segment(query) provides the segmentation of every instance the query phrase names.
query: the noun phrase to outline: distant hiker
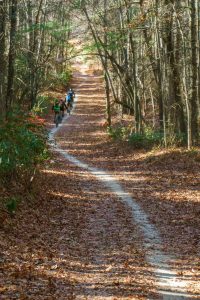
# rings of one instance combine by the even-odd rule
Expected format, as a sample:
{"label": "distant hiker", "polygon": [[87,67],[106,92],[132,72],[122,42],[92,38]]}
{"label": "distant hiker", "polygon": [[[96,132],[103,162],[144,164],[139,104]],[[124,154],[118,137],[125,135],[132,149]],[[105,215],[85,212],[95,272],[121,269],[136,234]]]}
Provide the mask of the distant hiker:
{"label": "distant hiker", "polygon": [[66,108],[67,111],[67,106],[64,100],[62,99],[61,99],[59,104],[60,106],[61,116],[64,117],[64,112]]}
{"label": "distant hiker", "polygon": [[73,98],[71,94],[68,93],[66,96],[66,100],[67,106],[73,107],[72,106]]}
{"label": "distant hiker", "polygon": [[52,112],[54,112],[54,122],[55,124],[58,119],[59,121],[60,111],[60,105],[58,99],[56,99],[55,98],[54,103],[52,107]]}
{"label": "distant hiker", "polygon": [[73,106],[72,105],[72,103],[71,98],[68,98],[66,106],[67,106],[67,113],[71,114],[70,113]]}
{"label": "distant hiker", "polygon": [[68,94],[71,98],[73,102],[74,96],[75,98],[75,93],[73,89],[71,87],[68,92]]}

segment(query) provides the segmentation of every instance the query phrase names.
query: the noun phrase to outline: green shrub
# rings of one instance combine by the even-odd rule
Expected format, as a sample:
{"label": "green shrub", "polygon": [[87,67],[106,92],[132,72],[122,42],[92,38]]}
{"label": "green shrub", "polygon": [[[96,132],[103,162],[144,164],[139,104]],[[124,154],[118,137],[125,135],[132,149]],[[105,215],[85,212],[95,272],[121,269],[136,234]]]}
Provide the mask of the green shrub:
{"label": "green shrub", "polygon": [[51,73],[50,76],[49,81],[52,82],[51,87],[52,88],[57,88],[61,86],[66,88],[72,76],[72,71],[69,69],[65,71],[60,73]]}
{"label": "green shrub", "polygon": [[187,144],[187,138],[186,134],[182,133],[170,133],[172,134],[167,134],[166,139],[167,146],[170,147],[183,146]]}
{"label": "green shrub", "polygon": [[12,215],[14,214],[20,201],[21,201],[21,198],[17,196],[11,196],[13,197],[9,197],[6,201],[6,204],[5,205],[8,212]]}
{"label": "green shrub", "polygon": [[155,146],[159,146],[163,144],[163,134],[156,132],[155,132],[148,131],[141,134],[139,133],[134,133],[130,134],[128,140],[130,144],[134,145],[135,148],[151,148]]}
{"label": "green shrub", "polygon": [[[145,129],[147,130],[143,133],[133,133],[129,135],[128,141],[132,144],[137,148],[147,148],[147,149],[158,146],[161,147],[165,146],[164,135],[163,133],[159,132],[153,131],[150,129]],[[183,146],[186,142],[186,136],[183,134],[179,133],[175,134],[167,134],[166,139],[166,145],[167,147],[178,146]]]}
{"label": "green shrub", "polygon": [[14,113],[10,114],[5,122],[1,122],[0,129],[0,179],[1,177],[4,183],[13,178],[22,178],[27,176],[31,176],[32,172],[36,167],[40,163],[45,160],[48,156],[48,152],[46,144],[47,139],[47,135],[43,124],[43,120],[35,116],[25,115],[19,111],[15,111]]}
{"label": "green shrub", "polygon": [[112,128],[108,128],[108,132],[109,136],[115,140],[126,140],[136,148],[150,148],[157,145],[161,145],[163,142],[163,136],[162,134],[158,132],[154,132],[149,129],[147,130],[143,133],[132,133],[131,131],[131,127],[117,126],[119,127]]}
{"label": "green shrub", "polygon": [[[127,141],[136,148],[139,148],[150,149],[157,146],[161,147],[165,146],[164,135],[164,134],[160,132],[154,131],[150,128],[145,128],[145,129],[143,133],[136,133],[132,132],[131,133],[132,129],[131,127],[118,126],[116,127],[108,127],[108,133],[111,138],[115,140]],[[167,147],[178,146],[182,146],[186,144],[186,137],[184,134],[178,133],[174,133],[172,134],[168,133],[166,137],[166,141]]]}
{"label": "green shrub", "polygon": [[116,126],[118,127],[113,128],[115,127],[108,127],[108,133],[111,138],[115,140],[125,140],[127,137],[129,133],[129,128],[127,128],[123,126]]}
{"label": "green shrub", "polygon": [[58,79],[59,83],[63,85],[64,86],[66,86],[71,78],[72,74],[73,73],[69,70],[66,71],[59,74],[58,75]]}

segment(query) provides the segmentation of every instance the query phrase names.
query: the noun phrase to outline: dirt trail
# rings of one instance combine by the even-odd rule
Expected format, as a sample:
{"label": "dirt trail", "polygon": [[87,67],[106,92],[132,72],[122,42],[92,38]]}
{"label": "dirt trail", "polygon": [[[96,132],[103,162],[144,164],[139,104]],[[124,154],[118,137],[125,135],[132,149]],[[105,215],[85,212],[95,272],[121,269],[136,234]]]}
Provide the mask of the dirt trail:
{"label": "dirt trail", "polygon": [[[81,185],[79,196],[86,195],[87,199],[87,204],[85,208],[81,213],[81,233],[79,233],[78,248],[80,260],[79,264],[83,266],[82,274],[70,274],[77,283],[74,287],[74,293],[75,299],[146,299],[148,295],[151,299],[157,299],[158,295],[155,280],[150,265],[146,262],[145,255],[146,251],[141,242],[141,232],[133,221],[131,213],[128,209],[112,192],[107,190],[91,173],[83,169],[78,169]],[[102,135],[100,125],[104,118],[104,111],[103,90],[100,77],[84,75],[79,74],[74,82],[75,87],[79,85],[79,99],[78,104],[72,114],[57,132],[56,139],[63,150],[66,146],[72,152],[83,149],[83,157],[88,154],[87,146],[93,145],[96,149],[98,142],[99,136]],[[67,167],[68,171],[75,167],[68,162]],[[87,136],[87,143],[85,144],[83,133]],[[97,104],[98,113],[94,108]],[[101,102],[95,103],[97,99]],[[94,132],[96,127],[98,132]],[[80,197],[80,207],[82,201]]]}
{"label": "dirt trail", "polygon": [[[83,299],[93,300],[160,299],[164,297],[159,292],[158,281],[155,275],[155,271],[151,264],[147,262],[146,258],[152,250],[144,246],[144,233],[133,219],[132,211],[125,203],[121,202],[116,194],[99,181],[97,177],[85,168],[81,168],[68,160],[55,148],[54,157],[49,165],[44,168],[34,191],[34,198],[38,198],[37,202],[31,200],[20,209],[17,218],[6,222],[3,226],[1,245],[0,289],[1,299],[54,300]],[[97,76],[90,76],[86,73],[76,74],[73,84],[78,93],[78,104],[70,117],[62,125],[56,134],[56,140],[59,146],[65,151],[91,166],[108,170],[118,178],[125,190],[132,191],[126,181],[133,183],[133,171],[129,169],[130,161],[126,161],[124,153],[116,150],[114,145],[108,141],[105,133],[101,126],[104,119],[104,108],[103,88],[101,84],[101,78]],[[197,295],[190,293],[189,299],[199,299]],[[180,299],[173,296],[167,296],[163,299]],[[184,261],[179,258],[178,265]],[[50,128],[54,128],[55,124],[50,124]],[[174,267],[176,270],[177,264],[174,260]],[[192,285],[197,284],[194,279]],[[166,250],[164,245],[162,251]]]}

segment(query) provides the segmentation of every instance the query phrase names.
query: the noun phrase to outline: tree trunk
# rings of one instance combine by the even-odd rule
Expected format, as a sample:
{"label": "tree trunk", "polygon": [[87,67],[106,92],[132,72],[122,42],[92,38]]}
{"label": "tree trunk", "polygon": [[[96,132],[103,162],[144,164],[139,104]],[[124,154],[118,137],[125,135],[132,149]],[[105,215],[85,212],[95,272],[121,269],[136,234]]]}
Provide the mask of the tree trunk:
{"label": "tree trunk", "polygon": [[169,8],[168,9],[169,13],[168,17],[166,21],[166,36],[165,41],[167,48],[167,55],[169,62],[169,90],[170,88],[169,95],[170,99],[169,100],[169,106],[173,107],[173,111],[175,112],[172,116],[172,122],[175,128],[175,132],[177,131],[182,133],[186,133],[186,126],[184,118],[184,113],[182,97],[181,93],[180,60],[180,33],[181,32],[177,31],[176,36],[176,44],[175,41],[175,35],[173,31],[173,27],[174,19],[172,5],[178,9],[180,8],[180,3],[177,3],[173,0],[165,0]]}
{"label": "tree trunk", "polygon": [[10,108],[13,101],[14,91],[14,82],[15,68],[16,42],[16,37],[17,17],[17,0],[10,0],[10,42],[8,60],[8,73],[7,86],[6,105],[6,112],[8,112]]}
{"label": "tree trunk", "polygon": [[[111,113],[110,96],[110,89],[109,80],[107,75],[108,69],[108,62],[106,54],[105,57],[104,63],[105,69],[105,83],[106,101],[106,113],[107,117],[106,117],[109,128],[111,125]],[[106,29],[108,25],[107,22],[107,9],[108,5],[107,0],[104,0],[104,29],[105,27],[104,34],[104,43],[106,48],[107,46],[107,34]]]}
{"label": "tree trunk", "polygon": [[192,87],[191,108],[191,127],[192,143],[195,144],[198,140],[198,14],[197,16],[198,10],[198,0],[192,0],[191,3],[191,39],[192,59]]}
{"label": "tree trunk", "polygon": [[5,85],[6,69],[5,50],[5,24],[6,20],[5,18],[6,14],[5,11],[6,1],[4,0],[0,2],[0,117],[4,115],[5,113]]}

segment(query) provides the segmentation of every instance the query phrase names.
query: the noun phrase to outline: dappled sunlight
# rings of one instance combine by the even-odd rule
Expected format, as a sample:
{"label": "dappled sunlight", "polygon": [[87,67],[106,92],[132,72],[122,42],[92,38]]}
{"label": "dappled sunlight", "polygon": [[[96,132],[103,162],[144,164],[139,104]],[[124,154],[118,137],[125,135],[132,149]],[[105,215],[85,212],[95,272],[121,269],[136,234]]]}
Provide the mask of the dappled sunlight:
{"label": "dappled sunlight", "polygon": [[[94,80],[88,81],[88,79],[84,85],[83,84],[83,89],[89,88],[87,89],[90,90],[94,88],[98,89],[99,88],[103,88],[103,86],[99,85],[98,79],[97,82],[94,82]],[[82,90],[82,87],[80,87],[79,90],[79,95]],[[101,95],[100,95],[101,97],[103,96]],[[99,96],[98,93],[97,95]]]}
{"label": "dappled sunlight", "polygon": [[[102,136],[106,136],[107,138],[107,136],[106,132],[102,132],[101,130],[96,130],[95,132],[91,132],[89,135],[90,137],[94,137],[94,138],[98,135],[100,138]],[[93,124],[97,124],[95,121]]]}
{"label": "dappled sunlight", "polygon": [[69,193],[55,192],[50,192],[49,194],[53,196],[58,196],[62,201],[62,198],[73,199],[73,195]]}
{"label": "dappled sunlight", "polygon": [[[76,116],[80,117],[84,117],[90,115],[91,117],[96,116],[96,114],[90,113],[89,110],[86,109],[84,114],[83,112],[80,113],[76,112]],[[77,125],[75,124],[70,124],[69,122],[68,126],[69,128],[69,124],[71,126]],[[93,121],[91,121],[93,124],[97,124],[97,122],[95,121],[92,122]],[[87,124],[90,124],[90,122],[87,122]],[[103,116],[101,114],[98,116]],[[80,126],[80,124],[77,124],[78,125]]]}
{"label": "dappled sunlight", "polygon": [[[92,108],[96,106],[95,102],[97,101],[93,101],[91,102],[86,104],[82,104],[77,107],[79,108],[76,108],[76,114],[78,110],[79,111],[82,111],[84,109],[89,109],[87,110],[92,111]],[[103,104],[99,106],[103,109],[105,108],[105,105],[104,106]]]}
{"label": "dappled sunlight", "polygon": [[50,174],[59,175],[66,176],[66,172],[64,171],[60,171],[53,169],[55,170],[46,169],[41,170],[42,173]]}
{"label": "dappled sunlight", "polygon": [[[92,105],[91,100],[91,98],[97,100],[98,99],[99,100],[103,100],[106,98],[102,96],[94,93],[92,93],[92,98],[91,95],[84,94],[84,97],[85,99],[90,98],[88,99],[90,104],[91,105]],[[105,104],[103,104],[101,105],[100,103],[100,107],[105,107]],[[95,105],[94,103],[93,105]],[[80,100],[81,102],[81,99]]]}
{"label": "dappled sunlight", "polygon": [[[199,276],[195,266],[195,273],[191,273],[191,264],[194,256],[187,255],[187,250],[185,253],[181,252],[181,245],[185,245],[189,252],[194,253],[194,249],[188,245],[189,241],[188,236],[186,231],[192,226],[188,217],[193,211],[192,203],[194,204],[197,198],[197,194],[193,197],[195,192],[198,193],[197,186],[194,186],[194,173],[191,169],[191,174],[193,183],[190,188],[185,189],[183,183],[186,177],[188,180],[188,170],[186,175],[180,170],[173,169],[168,169],[166,163],[162,169],[153,166],[159,161],[164,164],[167,157],[163,157],[164,152],[160,151],[160,157],[154,157],[155,151],[150,153],[135,151],[126,145],[124,149],[119,150],[118,146],[108,139],[106,131],[102,127],[102,121],[105,107],[103,104],[103,98],[93,99],[92,89],[88,92],[87,87],[79,98],[80,102],[74,112],[74,119],[68,121],[68,131],[64,134],[66,138],[59,141],[63,149],[66,149],[69,154],[81,159],[84,162],[81,166],[85,168],[91,168],[92,172],[108,185],[114,185],[112,177],[113,175],[121,184],[124,189],[117,192],[119,197],[127,199],[129,193],[141,206],[148,215],[148,220],[157,227],[161,229],[162,245],[154,247],[160,250],[165,258],[170,253],[176,253],[178,258],[180,251],[182,255],[182,259],[178,260],[175,255],[173,261],[169,262],[170,266],[170,270],[161,265],[160,268],[150,267],[149,272],[154,274],[158,281],[159,289],[159,293],[165,297],[171,297],[171,299],[176,299],[176,297],[184,296],[186,283],[192,297],[195,296],[190,286],[195,286],[198,291],[198,284],[196,279]],[[96,206],[98,202],[94,201],[95,193],[91,191],[94,184],[95,180],[88,177],[87,173],[81,171],[79,175],[82,177],[83,184],[87,187],[82,192],[83,197],[89,198]],[[95,251],[98,258],[98,263],[104,263],[101,247]],[[173,225],[180,233],[180,241],[177,245],[176,237],[171,229]],[[189,211],[182,221],[178,214],[185,208]],[[97,220],[95,216],[90,220],[95,228],[103,225],[93,223]],[[107,187],[101,194],[101,201],[107,197]],[[147,257],[152,256],[153,244],[146,252]],[[108,168],[110,175],[104,173],[101,168]],[[158,261],[162,260],[158,255],[154,255]],[[159,210],[159,219],[154,213]],[[195,232],[193,229],[193,240],[196,239]],[[108,269],[116,270],[111,264]],[[97,166],[100,168],[98,171],[92,168]],[[188,228],[182,225],[188,222]],[[141,272],[144,277],[145,267]],[[102,217],[100,222],[104,223],[104,217]],[[87,114],[82,113],[87,109]],[[96,245],[96,237],[93,237]],[[197,261],[193,264],[197,267]],[[124,152],[127,146],[127,153]],[[181,212],[180,216],[184,216]],[[189,195],[191,192],[191,199]]]}
{"label": "dappled sunlight", "polygon": [[[200,275],[198,255],[198,214],[199,210],[198,193],[198,175],[195,170],[173,169],[166,163],[168,155],[161,152],[157,158],[154,152],[150,154],[138,152],[125,144],[119,145],[107,137],[106,129],[101,126],[105,113],[104,97],[98,97],[98,91],[92,89],[86,92],[83,84],[89,85],[93,79],[86,80],[86,75],[77,79],[76,84],[81,83],[84,91],[71,115],[62,124],[56,132],[55,140],[51,139],[53,156],[47,165],[43,167],[40,180],[35,182],[33,192],[37,200],[35,205],[32,200],[27,202],[21,222],[17,225],[14,217],[10,221],[15,231],[14,236],[9,223],[5,225],[6,232],[17,241],[15,248],[10,242],[7,252],[3,251],[5,289],[23,298],[23,289],[28,291],[28,295],[34,299],[61,299],[65,297],[73,299],[87,300],[156,299],[162,297],[176,300],[185,295],[187,284],[188,298],[199,299],[196,291],[200,290]],[[188,180],[192,183],[186,186],[183,184]],[[157,160],[162,164],[160,168],[157,167]],[[159,233],[154,229],[159,227]],[[58,147],[62,148],[58,153]]]}

